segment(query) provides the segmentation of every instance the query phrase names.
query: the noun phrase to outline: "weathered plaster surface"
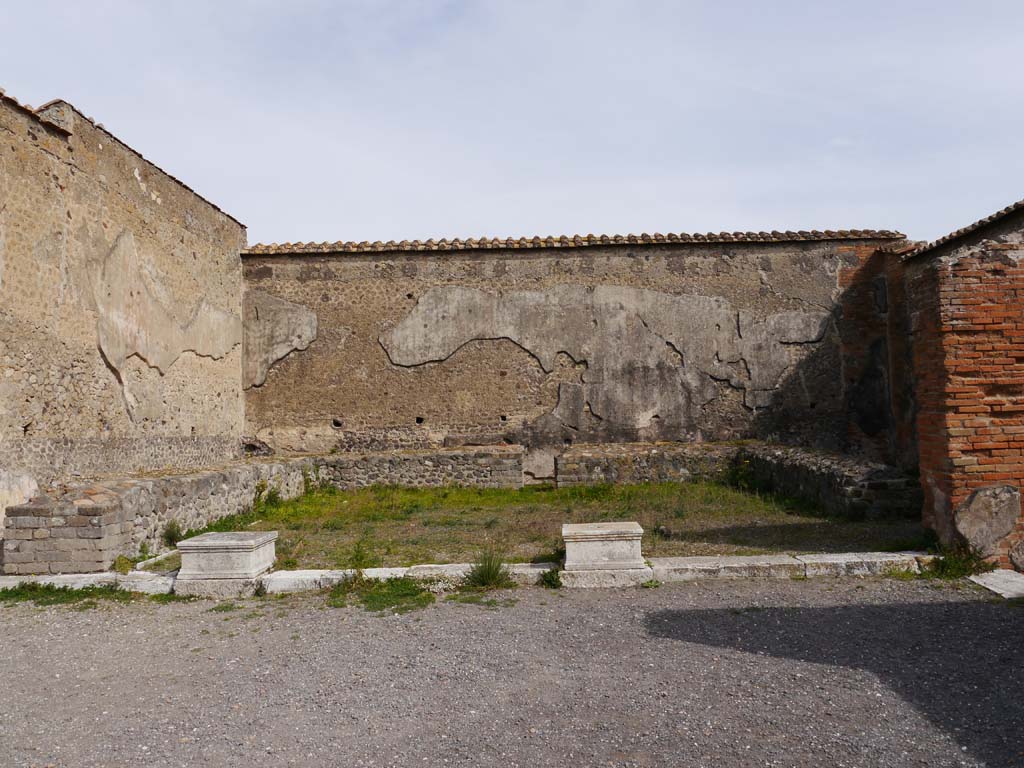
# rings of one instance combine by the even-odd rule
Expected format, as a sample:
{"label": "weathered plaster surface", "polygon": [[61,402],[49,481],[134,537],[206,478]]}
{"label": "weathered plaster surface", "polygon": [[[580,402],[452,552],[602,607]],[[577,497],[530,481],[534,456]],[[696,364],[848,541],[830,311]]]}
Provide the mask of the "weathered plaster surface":
{"label": "weathered plaster surface", "polygon": [[585,364],[577,382],[562,384],[554,414],[563,423],[577,430],[593,418],[609,426],[643,430],[658,422],[663,430],[679,433],[696,430],[701,408],[718,395],[717,380],[742,391],[747,408],[767,407],[791,362],[787,345],[817,342],[823,337],[831,315],[823,311],[788,311],[757,318],[721,298],[696,295],[674,295],[633,287],[560,285],[544,291],[489,292],[457,286],[432,288],[421,297],[413,311],[390,331],[382,335],[381,342],[393,363],[407,367],[445,361],[469,341],[509,339],[536,357],[544,372],[553,372],[560,354],[567,354],[576,364]]}
{"label": "weathered plaster surface", "polygon": [[243,257],[246,289],[265,291],[317,314],[317,341],[277,362],[264,385],[246,390],[246,430],[280,450],[321,451],[509,443],[531,445],[530,475],[549,478],[554,456],[537,453],[538,447],[580,442],[757,438],[771,436],[839,447],[848,424],[841,336],[843,291],[839,277],[879,244],[837,242],[609,246],[578,251],[553,249],[522,253],[510,250],[285,256],[251,254]]}
{"label": "weathered plaster surface", "polygon": [[37,494],[39,490],[38,486],[33,478],[25,474],[15,473],[0,469],[0,539],[3,538],[5,511],[7,507],[23,504]]}
{"label": "weathered plaster surface", "polygon": [[233,456],[243,425],[241,382],[241,268],[238,251],[245,245],[244,228],[66,105],[51,108],[69,134],[53,128],[0,97],[0,446],[0,468],[33,476],[41,485],[71,477],[216,463]]}
{"label": "weathered plaster surface", "polygon": [[243,384],[245,388],[263,385],[270,369],[273,365],[295,351],[306,350],[317,337],[317,318],[316,313],[302,306],[259,290],[252,289],[245,292],[243,302],[244,322],[243,371]]}
{"label": "weathered plaster surface", "polygon": [[186,324],[181,325],[161,298],[162,284],[146,273],[131,231],[123,230],[104,260],[94,294],[98,314],[97,331],[99,345],[106,360],[116,372],[122,387],[129,414],[134,421],[143,416],[159,418],[161,410],[160,402],[143,401],[123,378],[127,360],[133,355],[164,375],[185,352],[220,360],[241,341],[241,322],[238,317],[210,305],[205,297],[200,299]]}

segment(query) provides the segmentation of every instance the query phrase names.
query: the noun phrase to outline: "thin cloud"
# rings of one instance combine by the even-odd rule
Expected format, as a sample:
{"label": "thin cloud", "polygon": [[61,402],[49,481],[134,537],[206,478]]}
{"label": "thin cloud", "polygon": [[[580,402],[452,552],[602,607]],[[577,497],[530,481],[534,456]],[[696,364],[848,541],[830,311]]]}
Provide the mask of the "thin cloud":
{"label": "thin cloud", "polygon": [[249,225],[251,242],[574,233],[895,227],[917,238],[933,238],[1020,198],[1024,157],[1018,148],[1024,122],[1018,30],[1024,20],[1024,6],[1015,2],[859,2],[497,2],[108,2],[83,4],[66,2],[2,3],[7,32],[0,56],[4,87],[34,105],[57,96],[67,98],[129,143]]}

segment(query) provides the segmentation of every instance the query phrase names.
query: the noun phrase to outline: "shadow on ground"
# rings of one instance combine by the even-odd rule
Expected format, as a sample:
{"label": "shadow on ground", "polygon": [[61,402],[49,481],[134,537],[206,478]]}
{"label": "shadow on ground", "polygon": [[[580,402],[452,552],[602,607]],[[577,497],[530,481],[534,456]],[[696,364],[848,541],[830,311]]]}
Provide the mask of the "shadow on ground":
{"label": "shadow on ground", "polygon": [[795,551],[822,552],[888,551],[925,549],[929,541],[923,528],[916,521],[853,522],[825,518],[816,522],[756,523],[726,525],[689,530],[671,531],[669,540],[697,544],[709,544],[746,547],[783,552]]}
{"label": "shadow on ground", "polygon": [[979,759],[991,766],[1024,766],[1024,608],[1003,601],[815,608],[778,607],[733,609],[665,610],[649,613],[645,620],[649,635],[703,645],[819,664],[840,665],[871,672]]}

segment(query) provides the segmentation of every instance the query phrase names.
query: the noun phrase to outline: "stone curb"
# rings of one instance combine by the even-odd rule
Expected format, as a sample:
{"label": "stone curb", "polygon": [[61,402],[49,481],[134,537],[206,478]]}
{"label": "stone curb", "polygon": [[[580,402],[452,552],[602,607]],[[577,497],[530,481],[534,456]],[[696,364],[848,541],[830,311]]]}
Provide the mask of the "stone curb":
{"label": "stone curb", "polygon": [[[712,556],[650,558],[649,567],[624,570],[561,571],[562,585],[571,588],[616,588],[637,586],[653,579],[662,582],[759,578],[793,578],[885,575],[897,572],[918,573],[934,556],[918,552],[829,553],[806,555]],[[14,587],[22,583],[37,583],[76,588],[115,585],[127,590],[149,594],[184,593],[185,582],[177,584],[176,577],[133,571],[125,575],[109,572],[43,576],[0,576],[0,589]],[[197,592],[195,596],[230,597],[251,594],[260,583],[269,595],[326,589],[354,576],[356,572],[351,570],[303,570],[275,571],[253,580],[223,579],[212,592]],[[372,568],[363,570],[363,577],[371,579],[387,579],[405,576],[458,584],[473,564],[426,564],[403,568]],[[555,563],[509,564],[509,571],[518,585],[531,586],[536,584],[542,573],[556,567]],[[971,578],[974,582],[998,591],[984,581],[1017,577],[1024,586],[1024,575],[997,571]]]}
{"label": "stone curb", "polygon": [[[355,575],[356,570],[297,570],[273,572],[263,577],[263,584],[268,594],[277,594],[317,590],[331,587]],[[371,568],[362,570],[363,578],[382,580],[407,576],[426,580],[435,579],[455,585],[465,577],[473,564],[426,564],[403,568]],[[513,580],[520,586],[533,586],[544,572],[557,567],[556,563],[524,564],[510,564],[508,568]]]}
{"label": "stone curb", "polygon": [[919,573],[921,560],[931,559],[926,553],[912,552],[888,553],[868,552],[864,553],[833,553],[792,556],[784,555],[657,558],[650,559],[655,579],[662,582],[750,578],[805,578],[827,576],[857,576],[882,575],[897,572]]}

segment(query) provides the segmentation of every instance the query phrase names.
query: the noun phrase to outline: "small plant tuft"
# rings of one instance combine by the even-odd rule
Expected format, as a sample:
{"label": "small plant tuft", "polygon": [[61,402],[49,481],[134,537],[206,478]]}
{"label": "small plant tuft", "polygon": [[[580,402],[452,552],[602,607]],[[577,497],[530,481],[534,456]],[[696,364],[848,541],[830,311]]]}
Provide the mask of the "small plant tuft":
{"label": "small plant tuft", "polygon": [[179,521],[171,519],[165,526],[162,537],[163,543],[169,548],[173,548],[186,536]]}
{"label": "small plant tuft", "polygon": [[543,572],[538,579],[538,585],[550,589],[559,589],[563,586],[561,578],[561,571],[557,568],[553,568]]}
{"label": "small plant tuft", "polygon": [[501,554],[496,549],[490,548],[483,551],[466,576],[463,586],[472,589],[483,590],[513,588],[515,584]]}
{"label": "small plant tuft", "polygon": [[659,588],[663,583],[656,579],[651,579],[644,582],[640,585],[642,588],[649,589]]}
{"label": "small plant tuft", "polygon": [[118,555],[114,561],[113,566],[113,570],[122,575],[128,574],[132,569],[134,565],[133,560],[123,555]]}

